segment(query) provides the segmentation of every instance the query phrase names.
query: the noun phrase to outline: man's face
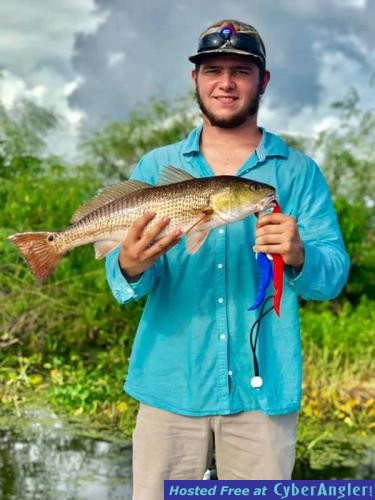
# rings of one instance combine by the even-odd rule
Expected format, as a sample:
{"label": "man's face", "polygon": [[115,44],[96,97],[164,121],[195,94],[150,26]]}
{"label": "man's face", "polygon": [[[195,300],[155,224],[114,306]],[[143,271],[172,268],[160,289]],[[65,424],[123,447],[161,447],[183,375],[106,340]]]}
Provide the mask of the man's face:
{"label": "man's face", "polygon": [[206,57],[201,64],[198,71],[194,70],[192,74],[195,85],[197,101],[202,112],[213,126],[225,128],[233,128],[241,125],[257,114],[260,96],[264,92],[269,80],[269,73],[266,72],[263,81],[260,81],[259,68],[253,61],[245,56],[228,55],[220,56]]}

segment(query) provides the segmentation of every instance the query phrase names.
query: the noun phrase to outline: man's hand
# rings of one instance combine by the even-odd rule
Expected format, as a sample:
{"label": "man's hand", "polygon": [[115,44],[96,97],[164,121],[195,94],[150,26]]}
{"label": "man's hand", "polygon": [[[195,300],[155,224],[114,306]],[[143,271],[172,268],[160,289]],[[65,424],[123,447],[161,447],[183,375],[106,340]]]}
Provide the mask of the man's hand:
{"label": "man's hand", "polygon": [[275,213],[260,217],[256,225],[255,242],[254,251],[272,254],[280,254],[283,258],[285,264],[292,266],[298,269],[302,268],[304,261],[304,251],[303,244],[300,238],[295,218],[284,214]]}
{"label": "man's hand", "polygon": [[137,279],[145,270],[152,266],[155,260],[165,253],[176,244],[177,244],[181,237],[182,231],[178,229],[174,231],[170,234],[158,239],[159,235],[169,223],[170,219],[166,217],[162,218],[156,225],[146,231],[146,227],[157,214],[154,212],[146,212],[143,216],[136,220],[129,230],[127,236],[122,245],[119,257],[119,264],[124,273],[133,281]]}

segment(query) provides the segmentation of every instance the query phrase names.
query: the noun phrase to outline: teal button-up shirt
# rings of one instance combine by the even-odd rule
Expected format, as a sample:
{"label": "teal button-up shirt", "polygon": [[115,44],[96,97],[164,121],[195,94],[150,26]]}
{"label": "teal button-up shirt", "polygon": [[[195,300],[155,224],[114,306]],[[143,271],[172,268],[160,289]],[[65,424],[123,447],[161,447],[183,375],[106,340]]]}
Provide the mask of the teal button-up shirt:
{"label": "teal button-up shirt", "polygon": [[[256,297],[260,277],[253,250],[256,218],[251,216],[244,220],[211,231],[205,243],[195,255],[189,255],[185,248],[184,238],[148,269],[136,283],[128,283],[121,272],[118,262],[119,247],[111,252],[106,259],[107,278],[114,296],[122,304],[149,294],[136,335],[125,385],[126,392],[141,402],[180,414],[194,416],[230,414],[246,410],[260,410],[266,414],[284,414],[298,410],[301,402],[302,364],[298,307],[298,296],[315,300],[331,299],[338,295],[347,279],[349,264],[327,185],[318,167],[309,157],[287,146],[282,139],[263,130],[263,137],[256,150],[236,174],[275,186],[283,212],[296,218],[305,251],[305,261],[302,271],[297,275],[292,268],[286,270],[280,318],[272,311],[262,320],[257,350],[262,386],[254,389],[250,384],[254,370],[249,338],[250,327],[259,315],[259,311],[246,311]],[[185,170],[197,178],[215,175],[199,149],[201,127],[197,127],[184,141],[151,151],[142,158],[131,177],[155,185],[162,169],[169,165]],[[267,294],[274,292],[271,284]]]}

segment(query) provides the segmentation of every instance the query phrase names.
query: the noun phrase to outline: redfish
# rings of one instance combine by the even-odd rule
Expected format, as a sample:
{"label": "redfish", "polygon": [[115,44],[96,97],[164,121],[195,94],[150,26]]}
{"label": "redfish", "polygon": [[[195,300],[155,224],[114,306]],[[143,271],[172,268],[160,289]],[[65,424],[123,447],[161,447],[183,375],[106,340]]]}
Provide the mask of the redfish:
{"label": "redfish", "polygon": [[123,242],[131,225],[147,211],[156,212],[156,217],[149,223],[150,227],[166,215],[171,221],[159,236],[160,237],[179,228],[186,237],[186,249],[191,254],[197,252],[207,237],[211,229],[243,219],[249,215],[272,207],[276,196],[275,190],[272,186],[244,178],[233,176],[217,176],[202,178],[195,178],[181,170],[168,166],[163,169],[157,187],[139,181],[131,180],[106,188],[74,213],[70,226],[60,231],[33,232],[17,233],[8,238],[16,244],[26,259],[38,281],[42,282],[51,274],[65,254],[74,248],[85,244],[94,243],[96,258],[102,258]]}

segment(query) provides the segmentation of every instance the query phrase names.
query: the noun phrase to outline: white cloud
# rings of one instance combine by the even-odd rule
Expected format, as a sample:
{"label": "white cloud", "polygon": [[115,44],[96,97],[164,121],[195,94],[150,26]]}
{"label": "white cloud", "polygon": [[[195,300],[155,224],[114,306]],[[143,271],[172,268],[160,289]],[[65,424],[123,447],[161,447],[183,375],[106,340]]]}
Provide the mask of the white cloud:
{"label": "white cloud", "polygon": [[135,3],[130,0],[34,0],[30,2],[15,0],[0,2],[0,17],[2,24],[0,35],[0,71],[5,77],[0,82],[0,99],[8,108],[17,99],[25,97],[57,111],[64,125],[51,143],[52,152],[72,156],[82,122],[92,127],[110,120],[124,120],[136,103],[158,95],[170,98],[188,91],[191,66],[186,59],[196,48],[197,37],[206,25],[221,18],[230,17],[244,19],[258,27],[266,42],[273,79],[260,111],[260,122],[275,132],[286,130],[314,134],[332,122],[331,102],[343,97],[352,84],[358,88],[370,104],[374,102],[373,92],[365,88],[374,59],[373,41],[368,2],[364,0],[283,0],[277,3],[270,0],[251,0],[251,13],[242,0],[224,1],[179,0],[173,4],[164,1],[143,0]]}
{"label": "white cloud", "polygon": [[0,85],[0,100],[7,110],[8,110],[13,106],[16,99],[25,94],[26,90],[26,86],[25,82],[9,72],[3,71],[1,76]]}
{"label": "white cloud", "polygon": [[37,67],[41,65],[49,64],[68,72],[70,68],[70,60],[73,50],[75,33],[89,33],[95,31],[99,23],[103,21],[105,17],[103,14],[99,15],[95,8],[94,0],[67,1],[49,0],[47,11],[45,0],[35,0],[31,2],[24,2],[20,0],[14,0],[10,2],[0,2],[0,19],[7,21],[2,23],[0,37],[1,66],[9,69],[25,77]]}
{"label": "white cloud", "polygon": [[110,53],[108,56],[108,66],[111,67],[115,66],[122,63],[124,60],[126,56],[124,52],[117,52],[113,53]]}
{"label": "white cloud", "polygon": [[364,9],[366,6],[368,0],[336,0],[338,5],[344,7],[352,7],[360,9]]}
{"label": "white cloud", "polygon": [[49,0],[47,10],[45,0],[36,0],[29,2],[17,1],[0,3],[0,19],[5,20],[2,24],[0,35],[0,45],[1,59],[0,100],[7,109],[11,108],[17,100],[25,98],[56,112],[60,121],[60,127],[49,136],[49,149],[52,154],[61,154],[66,159],[73,158],[80,131],[80,125],[85,116],[85,112],[71,107],[68,101],[69,96],[82,84],[83,79],[76,76],[71,64],[76,34],[86,34],[95,31],[107,14],[97,12],[94,0],[66,0],[62,2],[55,0]]}
{"label": "white cloud", "polygon": [[343,100],[347,94],[351,86],[359,92],[360,98],[366,107],[375,107],[375,96],[370,83],[371,74],[364,74],[360,63],[350,59],[341,52],[336,51],[326,52],[321,51],[319,66],[319,83],[321,87],[320,98],[317,104],[308,104],[302,107],[295,113],[291,114],[289,107],[284,104],[275,108],[271,98],[265,97],[265,102],[260,111],[260,121],[268,128],[273,131],[316,136],[324,130],[338,125],[339,121],[331,106],[333,102]]}
{"label": "white cloud", "polygon": [[82,77],[78,77],[73,80],[66,83],[65,84],[63,90],[64,95],[68,97],[69,96],[77,89],[79,88],[79,87],[83,82],[84,81]]}
{"label": "white cloud", "polygon": [[53,73],[43,72],[39,76],[35,75],[35,81],[44,81],[44,84],[29,85],[21,78],[8,71],[4,71],[0,83],[0,100],[7,110],[11,110],[14,105],[21,99],[27,99],[37,104],[52,110],[56,113],[59,119],[59,126],[50,135],[48,139],[49,153],[56,155],[61,155],[67,160],[73,160],[80,132],[80,125],[86,114],[81,110],[74,109],[70,107],[67,99],[67,88],[71,90],[79,85],[79,80],[66,83],[61,77]]}

